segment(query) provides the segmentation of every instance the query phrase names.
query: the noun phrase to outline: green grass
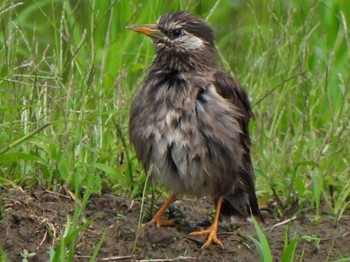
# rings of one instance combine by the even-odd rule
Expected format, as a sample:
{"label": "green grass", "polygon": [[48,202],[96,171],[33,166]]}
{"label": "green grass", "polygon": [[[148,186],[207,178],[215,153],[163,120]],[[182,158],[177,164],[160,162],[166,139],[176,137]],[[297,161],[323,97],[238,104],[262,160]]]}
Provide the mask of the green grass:
{"label": "green grass", "polygon": [[252,237],[248,237],[252,240],[258,251],[259,257],[261,262],[273,262],[271,250],[267,239],[263,231],[254,217],[252,215],[252,219],[258,236],[258,240]]}
{"label": "green grass", "polygon": [[277,214],[281,214],[298,199],[300,205],[314,208],[316,218],[320,219],[320,200],[325,201],[339,220],[349,206],[349,161],[348,147],[350,143],[349,124],[350,43],[349,39],[350,9],[347,0],[271,1],[144,1],[56,1],[52,0],[24,1],[5,0],[0,5],[0,179],[2,186],[10,188],[16,185],[26,188],[42,185],[53,191],[65,186],[80,192],[99,192],[104,186],[134,198],[141,196],[146,177],[128,143],[128,119],[131,102],[140,87],[148,65],[152,62],[153,52],[150,40],[125,29],[125,25],[154,22],[163,13],[174,10],[187,10],[208,19],[216,34],[219,66],[237,77],[250,94],[255,120],[251,125],[251,132],[254,142],[252,150],[257,179],[257,193],[262,204],[278,199]]}

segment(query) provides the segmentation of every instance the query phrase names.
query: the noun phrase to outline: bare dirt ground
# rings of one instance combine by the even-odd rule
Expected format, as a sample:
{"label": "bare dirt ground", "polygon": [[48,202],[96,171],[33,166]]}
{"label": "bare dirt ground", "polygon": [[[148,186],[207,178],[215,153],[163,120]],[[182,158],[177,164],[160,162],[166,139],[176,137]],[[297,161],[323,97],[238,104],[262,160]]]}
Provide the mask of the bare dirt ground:
{"label": "bare dirt ground", "polygon": [[[212,210],[212,206],[207,200],[180,200],[176,201],[171,213],[177,218],[177,226],[158,229],[151,227],[137,230],[140,211],[140,201],[132,201],[125,197],[105,192],[104,194],[91,196],[83,215],[88,220],[96,217],[95,221],[81,232],[76,243],[74,261],[88,261],[103,233],[106,232],[104,241],[98,253],[98,261],[247,261],[259,261],[258,253],[253,243],[248,236],[257,238],[253,224],[245,223],[220,227],[218,236],[224,244],[224,249],[218,246],[212,246],[206,249],[201,249],[204,238],[189,237],[188,233],[202,227],[206,227],[211,219],[208,215]],[[0,204],[3,208],[0,212],[0,245],[3,251],[7,254],[9,261],[22,261],[21,254],[25,249],[36,254],[27,261],[48,261],[49,257],[48,252],[49,247],[54,245],[54,238],[59,238],[64,231],[68,215],[73,221],[74,202],[68,194],[62,193],[56,193],[40,190],[25,192],[18,190],[8,191],[0,188]],[[290,228],[290,238],[305,236],[310,236],[310,240],[302,240],[297,246],[295,261],[302,256],[302,261],[319,261],[334,260],[350,256],[350,218],[349,213],[337,224],[331,216],[326,213],[321,214],[323,218],[317,226],[313,220],[314,214],[305,212],[300,214],[288,223],[277,225],[288,218],[276,218],[271,214],[265,213],[266,223],[261,225],[269,241],[275,262],[280,261],[284,246],[286,227]],[[137,231],[139,236],[135,246]],[[320,239],[314,242],[311,237]]]}

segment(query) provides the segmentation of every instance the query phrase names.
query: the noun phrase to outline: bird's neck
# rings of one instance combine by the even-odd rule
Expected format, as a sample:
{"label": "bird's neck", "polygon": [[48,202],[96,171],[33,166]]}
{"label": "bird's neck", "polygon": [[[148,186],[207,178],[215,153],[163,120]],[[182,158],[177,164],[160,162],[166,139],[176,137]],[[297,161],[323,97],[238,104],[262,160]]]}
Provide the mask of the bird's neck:
{"label": "bird's neck", "polygon": [[151,69],[157,71],[161,70],[166,71],[189,72],[206,72],[216,67],[215,58],[213,52],[195,52],[191,54],[179,53],[175,51],[170,52],[158,52],[152,64]]}

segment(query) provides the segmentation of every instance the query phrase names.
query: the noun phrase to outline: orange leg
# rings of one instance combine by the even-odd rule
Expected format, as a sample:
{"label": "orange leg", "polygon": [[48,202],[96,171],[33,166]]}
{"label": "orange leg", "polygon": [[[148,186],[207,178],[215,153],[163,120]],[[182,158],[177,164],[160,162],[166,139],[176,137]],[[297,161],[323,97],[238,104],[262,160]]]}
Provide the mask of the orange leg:
{"label": "orange leg", "polygon": [[219,218],[221,207],[223,200],[223,199],[221,196],[217,201],[216,206],[216,210],[215,217],[213,223],[208,229],[200,231],[196,231],[189,234],[193,236],[208,235],[207,240],[202,247],[203,248],[210,246],[212,243],[219,244],[223,249],[223,245],[222,243],[217,237],[217,233]]}
{"label": "orange leg", "polygon": [[174,194],[172,194],[169,198],[163,205],[155,215],[152,220],[145,224],[142,224],[142,227],[144,227],[149,224],[154,224],[159,228],[162,226],[171,226],[175,224],[175,220],[173,219],[167,220],[163,220],[163,216],[165,212],[173,201],[176,199],[176,195]]}

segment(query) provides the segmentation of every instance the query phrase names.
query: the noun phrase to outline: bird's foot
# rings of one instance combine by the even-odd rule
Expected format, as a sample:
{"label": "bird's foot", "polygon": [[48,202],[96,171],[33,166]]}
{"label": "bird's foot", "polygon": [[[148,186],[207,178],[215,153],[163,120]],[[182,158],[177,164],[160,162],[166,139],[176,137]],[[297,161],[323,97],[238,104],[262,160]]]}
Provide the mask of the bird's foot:
{"label": "bird's foot", "polygon": [[159,229],[161,227],[167,226],[171,226],[175,225],[175,221],[174,219],[164,220],[163,220],[162,216],[157,216],[156,214],[152,220],[148,222],[141,225],[142,228],[144,228],[149,225],[154,225]]}
{"label": "bird's foot", "polygon": [[206,248],[213,244],[217,244],[224,248],[223,244],[222,243],[217,237],[217,225],[213,224],[207,229],[206,230],[198,231],[190,233],[191,236],[197,236],[204,235],[208,235],[207,239],[202,248]]}
{"label": "bird's foot", "polygon": [[173,219],[167,220],[163,220],[163,216],[166,210],[173,201],[175,200],[176,196],[175,194],[172,194],[155,215],[152,220],[147,223],[141,225],[142,228],[146,227],[145,226],[154,224],[158,228],[160,228],[162,226],[172,226],[175,224],[175,220]]}

